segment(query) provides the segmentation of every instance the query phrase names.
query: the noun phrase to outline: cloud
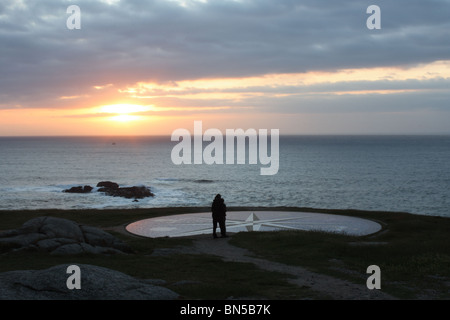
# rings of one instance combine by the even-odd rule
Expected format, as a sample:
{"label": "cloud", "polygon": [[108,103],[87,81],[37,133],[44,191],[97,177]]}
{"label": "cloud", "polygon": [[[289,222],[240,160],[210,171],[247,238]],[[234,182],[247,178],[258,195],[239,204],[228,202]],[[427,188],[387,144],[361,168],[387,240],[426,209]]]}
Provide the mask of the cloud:
{"label": "cloud", "polygon": [[[338,1],[311,0],[297,1],[287,0],[159,1],[57,1],[53,0],[27,1],[7,0],[0,5],[0,66],[1,70],[0,89],[1,108],[63,107],[76,105],[55,103],[59,97],[84,97],[104,94],[105,89],[96,91],[92,88],[109,85],[108,92],[141,82],[165,83],[186,80],[257,76],[282,73],[305,73],[311,71],[330,71],[351,68],[366,68],[390,66],[413,66],[417,64],[450,59],[450,39],[449,1],[430,0],[425,3],[419,0],[377,1],[382,11],[382,30],[371,31],[366,28],[366,9],[372,2],[354,0]],[[81,30],[67,30],[66,25],[66,7],[76,3],[81,9]],[[382,83],[372,84],[369,80],[353,84],[357,88],[380,87]],[[344,90],[348,84],[342,83],[336,89],[323,87],[316,90]],[[405,85],[385,82],[385,88]],[[290,92],[289,86],[275,90]]]}

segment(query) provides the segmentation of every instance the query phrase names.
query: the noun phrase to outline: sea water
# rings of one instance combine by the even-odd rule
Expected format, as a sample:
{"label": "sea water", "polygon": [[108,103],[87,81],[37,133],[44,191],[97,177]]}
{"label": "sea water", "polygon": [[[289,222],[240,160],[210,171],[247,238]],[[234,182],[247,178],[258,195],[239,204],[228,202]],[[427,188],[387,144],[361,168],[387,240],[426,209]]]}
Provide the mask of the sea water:
{"label": "sea water", "polygon": [[[169,137],[0,137],[0,210],[44,209],[129,208],[144,208],[178,206],[209,206],[216,193],[222,194],[228,206],[248,206],[252,207],[290,206],[335,209],[350,209],[406,212],[429,215],[450,216],[450,136],[280,136],[278,173],[271,176],[260,175],[260,166],[247,164],[211,165],[205,164],[175,165],[171,160],[171,152],[176,143],[171,141]],[[63,190],[73,186],[88,185],[95,187],[98,182],[107,180],[116,182],[121,186],[146,185],[156,196],[135,202],[131,199],[106,196],[95,188],[91,193],[85,194],[64,193]]]}

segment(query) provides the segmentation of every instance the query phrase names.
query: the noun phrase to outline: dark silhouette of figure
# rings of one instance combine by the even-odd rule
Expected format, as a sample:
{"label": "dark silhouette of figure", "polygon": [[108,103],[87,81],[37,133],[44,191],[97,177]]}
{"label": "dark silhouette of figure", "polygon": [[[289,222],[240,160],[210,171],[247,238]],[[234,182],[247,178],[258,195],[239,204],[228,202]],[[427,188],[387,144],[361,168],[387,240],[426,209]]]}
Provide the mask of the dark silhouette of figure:
{"label": "dark silhouette of figure", "polygon": [[220,194],[217,194],[214,199],[211,207],[213,222],[213,237],[217,239],[217,232],[216,234],[217,225],[219,225],[221,233],[221,237],[227,237],[226,232],[226,206],[223,199]]}

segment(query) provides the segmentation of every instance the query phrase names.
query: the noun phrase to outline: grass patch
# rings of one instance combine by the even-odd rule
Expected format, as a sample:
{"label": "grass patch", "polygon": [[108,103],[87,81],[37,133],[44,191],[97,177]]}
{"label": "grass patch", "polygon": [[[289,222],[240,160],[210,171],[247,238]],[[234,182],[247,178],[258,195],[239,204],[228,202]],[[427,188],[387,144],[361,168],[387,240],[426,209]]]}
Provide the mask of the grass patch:
{"label": "grass patch", "polygon": [[[140,279],[161,279],[166,282],[165,286],[181,295],[185,299],[223,299],[232,298],[273,299],[296,299],[321,297],[307,288],[300,288],[288,283],[286,275],[277,273],[262,271],[252,264],[232,262],[224,262],[217,257],[203,254],[175,254],[167,256],[151,256],[147,250],[138,250],[136,254],[126,255],[103,255],[83,254],[71,256],[58,256],[35,252],[12,252],[2,256],[1,272],[13,270],[36,269],[42,269],[61,264],[88,264],[100,266],[119,271]],[[145,244],[139,244],[139,247],[145,247]],[[133,245],[134,250],[138,248]]]}
{"label": "grass patch", "polygon": [[[122,272],[140,279],[162,279],[166,281],[165,286],[180,294],[184,299],[225,299],[229,298],[282,299],[324,298],[308,288],[300,288],[288,282],[288,276],[284,274],[264,271],[249,263],[229,262],[224,262],[217,257],[204,254],[172,254],[165,256],[156,256],[151,254],[157,249],[188,247],[192,245],[192,239],[186,238],[147,238],[116,231],[111,231],[137,220],[164,215],[203,211],[205,208],[171,208],[167,209],[119,210],[75,210],[71,211],[55,210],[48,210],[13,212],[0,212],[0,230],[16,229],[29,219],[43,215],[69,219],[85,225],[100,227],[126,242],[130,245],[134,253],[127,255],[101,255],[85,254],[69,256],[57,256],[39,252],[25,251],[5,253],[1,254],[0,272],[15,270],[45,269],[60,264],[90,264],[105,267]],[[4,252],[12,248],[0,248]]]}
{"label": "grass patch", "polygon": [[[318,232],[288,231],[276,232],[254,232],[234,234],[229,244],[246,248],[262,258],[287,264],[302,266],[316,272],[328,274],[362,284],[367,280],[366,268],[373,263],[381,267],[382,290],[400,298],[411,299],[431,298],[436,299],[449,299],[450,266],[450,219],[401,213],[308,209],[310,208],[232,208],[236,210],[270,210],[311,211],[336,214],[343,214],[376,220],[384,226],[383,230],[375,235],[358,237]],[[194,254],[173,254],[166,256],[151,255],[156,249],[192,246],[192,238],[165,238],[149,239],[116,231],[129,223],[142,219],[166,215],[207,211],[209,208],[156,208],[152,209],[114,210],[70,210],[0,211],[0,230],[16,229],[29,219],[44,215],[70,219],[82,224],[103,228],[125,241],[132,247],[135,253],[130,255],[93,255],[59,256],[33,252],[13,252],[1,254],[0,272],[12,270],[41,269],[64,263],[92,264],[117,270],[138,278],[147,279],[165,279],[167,287],[177,292],[187,299],[225,299],[231,297],[282,299],[300,299],[304,298],[321,299],[330,297],[319,296],[308,288],[299,288],[289,283],[287,275],[274,272],[263,271],[252,264],[233,262],[225,262],[214,256]],[[0,247],[0,252],[7,252],[10,248]],[[366,243],[382,243],[372,245]]]}
{"label": "grass patch", "polygon": [[446,299],[450,298],[449,286],[450,282],[450,243],[448,239],[450,232],[450,219],[436,217],[411,215],[400,213],[373,213],[363,212],[360,216],[367,218],[375,218],[385,226],[383,231],[373,235],[358,237],[319,232],[305,231],[260,232],[256,233],[239,233],[232,238],[231,244],[249,249],[259,256],[272,260],[292,265],[303,266],[311,270],[351,280],[356,283],[364,284],[369,275],[365,273],[369,265],[377,265],[381,268],[382,290],[398,297],[408,299],[421,298]]}
{"label": "grass patch", "polygon": [[165,215],[201,212],[210,210],[209,208],[197,207],[184,208],[178,207],[173,208],[136,209],[101,209],[71,210],[46,209],[36,210],[10,211],[0,211],[0,230],[5,230],[20,227],[22,224],[30,219],[41,216],[49,216],[69,219],[79,223],[102,228],[128,224],[134,221]]}

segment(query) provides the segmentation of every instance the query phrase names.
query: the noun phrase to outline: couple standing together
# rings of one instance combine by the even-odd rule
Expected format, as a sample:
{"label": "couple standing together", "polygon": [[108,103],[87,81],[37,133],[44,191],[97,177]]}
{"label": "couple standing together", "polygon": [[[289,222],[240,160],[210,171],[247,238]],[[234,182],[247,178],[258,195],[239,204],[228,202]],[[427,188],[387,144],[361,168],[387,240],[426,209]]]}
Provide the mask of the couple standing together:
{"label": "couple standing together", "polygon": [[223,199],[220,194],[217,194],[214,199],[211,207],[213,222],[213,236],[214,238],[218,238],[216,231],[217,229],[217,225],[219,225],[221,234],[221,237],[227,237],[226,232],[226,222],[225,224],[226,216],[226,206]]}

